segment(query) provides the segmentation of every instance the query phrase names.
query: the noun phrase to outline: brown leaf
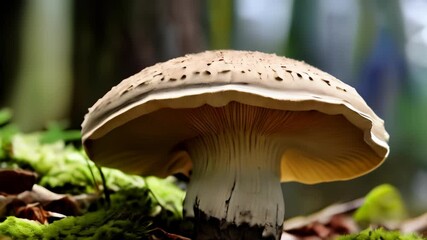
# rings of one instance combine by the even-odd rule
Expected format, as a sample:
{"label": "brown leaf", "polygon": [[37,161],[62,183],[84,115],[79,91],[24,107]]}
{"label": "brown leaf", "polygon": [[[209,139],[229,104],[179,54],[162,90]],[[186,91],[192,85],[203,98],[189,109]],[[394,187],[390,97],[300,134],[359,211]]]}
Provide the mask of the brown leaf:
{"label": "brown leaf", "polygon": [[334,215],[331,219],[329,223],[330,227],[333,229],[335,234],[341,235],[358,232],[360,230],[358,226],[350,214],[339,214],[338,215]]}
{"label": "brown leaf", "polygon": [[39,185],[35,184],[32,189],[31,191],[27,191],[20,193],[17,197],[17,198],[22,200],[27,203],[42,202],[40,203],[47,202],[59,199],[67,195],[62,194],[58,194],[51,191]]}
{"label": "brown leaf", "polygon": [[27,191],[20,194],[17,197],[27,203],[31,203],[38,202],[47,210],[59,213],[70,216],[80,215],[90,204],[91,202],[96,201],[100,196],[96,195],[85,194],[74,196],[63,194],[58,194],[51,191],[39,185],[35,184],[32,191]]}
{"label": "brown leaf", "polygon": [[50,201],[44,204],[43,205],[44,209],[48,210],[49,211],[60,213],[69,216],[76,216],[81,214],[81,212],[77,202],[70,196],[65,196],[59,199]]}
{"label": "brown leaf", "polygon": [[39,185],[35,184],[31,191],[25,191],[17,195],[0,196],[0,217],[2,217],[10,215],[39,221],[39,222],[46,223],[49,218],[62,218],[68,216],[74,216],[79,215],[94,201],[100,197],[97,195],[84,194],[75,196],[55,193]]}
{"label": "brown leaf", "polygon": [[308,216],[302,217],[298,217],[285,221],[284,226],[284,233],[281,239],[293,240],[330,239],[338,235],[353,233],[359,231],[358,226],[349,214],[359,207],[363,201],[363,199],[357,199],[357,200],[345,203],[332,205],[318,212]]}
{"label": "brown leaf", "polygon": [[420,234],[424,237],[427,237],[427,212],[415,218],[407,220],[401,224],[400,231],[403,233],[411,233],[416,232]]}
{"label": "brown leaf", "polygon": [[316,222],[317,223],[313,223],[311,227],[313,229],[317,236],[318,236],[323,239],[331,235],[332,231],[329,227],[320,223]]}
{"label": "brown leaf", "polygon": [[47,220],[49,216],[49,213],[44,210],[38,203],[34,203],[36,204],[30,204],[16,208],[15,213],[16,217],[29,219],[30,220],[34,220],[47,225],[48,221]]}
{"label": "brown leaf", "polygon": [[14,197],[8,196],[6,196],[0,195],[0,217],[8,216],[7,215],[8,207],[11,202],[13,201]]}
{"label": "brown leaf", "polygon": [[0,194],[18,194],[28,190],[31,190],[37,179],[37,174],[33,172],[25,170],[19,169],[0,169]]}
{"label": "brown leaf", "polygon": [[154,228],[151,232],[151,240],[163,239],[178,240],[191,240],[191,239],[186,237],[175,234],[169,233],[162,229],[157,227],[158,228]]}
{"label": "brown leaf", "polygon": [[329,222],[331,218],[335,215],[352,212],[358,208],[363,203],[363,199],[357,199],[352,201],[338,204],[334,204],[323,209],[318,212],[312,214],[307,216],[301,216],[286,220],[284,223],[284,230],[286,231],[291,229],[298,228],[305,226],[313,222],[320,222],[322,223]]}

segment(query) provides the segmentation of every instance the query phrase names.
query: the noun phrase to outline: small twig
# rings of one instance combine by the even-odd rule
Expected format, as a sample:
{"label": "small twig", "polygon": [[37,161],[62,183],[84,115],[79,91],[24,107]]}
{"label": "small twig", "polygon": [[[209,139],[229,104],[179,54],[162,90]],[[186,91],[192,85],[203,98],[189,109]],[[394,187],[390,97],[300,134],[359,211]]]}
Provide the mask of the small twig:
{"label": "small twig", "polygon": [[100,166],[96,165],[97,168],[100,174],[102,180],[102,184],[104,189],[104,194],[107,204],[108,207],[112,206],[111,205],[110,194],[106,184],[106,180],[104,175]]}
{"label": "small twig", "polygon": [[94,186],[95,184],[95,188],[98,194],[100,191],[98,184],[97,184],[95,176],[92,169],[90,165],[90,160],[86,158],[87,165],[89,169],[93,182]]}

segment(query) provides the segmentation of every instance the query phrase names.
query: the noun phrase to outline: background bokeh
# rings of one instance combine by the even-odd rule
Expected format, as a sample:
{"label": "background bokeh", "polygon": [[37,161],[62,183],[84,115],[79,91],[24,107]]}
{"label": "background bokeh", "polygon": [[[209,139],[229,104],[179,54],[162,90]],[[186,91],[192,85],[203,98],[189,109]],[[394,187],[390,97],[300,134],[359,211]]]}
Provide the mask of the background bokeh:
{"label": "background bokeh", "polygon": [[301,0],[234,0],[155,0],[102,1],[68,0],[16,0],[0,2],[0,107],[10,107],[14,113],[14,119],[23,131],[32,131],[44,128],[49,122],[60,121],[72,128],[79,128],[86,110],[100,97],[123,79],[152,64],[185,54],[210,49],[240,49],[264,51],[303,60],[335,76],[356,88],[378,115],[385,119],[386,127],[390,134],[391,153],[387,161],[377,170],[359,179],[343,182],[309,185],[294,183],[283,184],[288,217],[313,211],[334,202],[350,200],[362,196],[376,185],[387,182],[399,187],[413,215],[427,210],[427,0],[325,0],[321,1]]}

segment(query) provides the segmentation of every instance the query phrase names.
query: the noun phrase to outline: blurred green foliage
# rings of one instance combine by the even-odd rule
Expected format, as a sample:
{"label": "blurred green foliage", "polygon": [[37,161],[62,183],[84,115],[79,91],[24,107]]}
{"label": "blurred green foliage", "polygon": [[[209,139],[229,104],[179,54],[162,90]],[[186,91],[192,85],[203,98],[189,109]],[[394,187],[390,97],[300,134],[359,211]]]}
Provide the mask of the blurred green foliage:
{"label": "blurred green foliage", "polygon": [[234,5],[234,1],[226,0],[207,0],[208,5],[209,23],[210,24],[209,39],[210,45],[212,49],[230,49],[232,45],[233,37]]}
{"label": "blurred green foliage", "polygon": [[389,184],[383,184],[376,187],[367,194],[365,198],[362,206],[356,211],[354,215],[354,219],[360,224],[364,225],[365,227],[371,224],[383,225],[399,223],[407,217],[407,213],[405,205],[399,192],[396,188]]}
{"label": "blurred green foliage", "polygon": [[43,229],[44,225],[32,220],[23,219],[14,217],[9,217],[0,224],[0,237],[4,237],[6,236],[11,237],[14,239],[42,239],[43,233]]}

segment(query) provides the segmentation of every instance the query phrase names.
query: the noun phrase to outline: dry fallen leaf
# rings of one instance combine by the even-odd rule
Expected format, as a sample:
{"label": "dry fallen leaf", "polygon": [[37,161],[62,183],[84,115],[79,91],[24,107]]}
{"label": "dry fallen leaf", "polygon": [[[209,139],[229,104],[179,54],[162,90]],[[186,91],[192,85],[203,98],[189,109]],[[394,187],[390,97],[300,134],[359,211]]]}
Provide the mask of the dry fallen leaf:
{"label": "dry fallen leaf", "polygon": [[31,190],[37,179],[37,174],[33,172],[25,170],[19,169],[0,169],[0,194],[3,195],[18,194],[27,190]]}
{"label": "dry fallen leaf", "polygon": [[400,231],[403,233],[409,233],[416,232],[425,237],[427,237],[427,213],[425,213],[415,218],[407,220],[403,222],[400,228]]}
{"label": "dry fallen leaf", "polygon": [[152,240],[162,239],[179,240],[191,240],[191,239],[186,237],[175,234],[169,233],[162,229],[157,227],[150,231]]}
{"label": "dry fallen leaf", "polygon": [[284,240],[315,240],[330,239],[338,235],[354,233],[360,230],[350,214],[359,207],[363,203],[363,199],[358,199],[353,201],[345,203],[332,205],[316,213],[303,217],[298,217],[287,220],[284,224],[284,232],[281,239]]}
{"label": "dry fallen leaf", "polygon": [[40,223],[47,224],[48,222],[49,213],[48,213],[37,203],[33,203],[35,204],[28,204],[24,206],[17,207],[15,210],[15,216],[21,218],[23,218],[40,222]]}
{"label": "dry fallen leaf", "polygon": [[0,196],[0,216],[14,215],[14,216],[38,221],[42,223],[47,223],[50,218],[63,218],[67,216],[73,216],[80,215],[91,203],[100,197],[96,195],[85,194],[74,196],[63,194],[57,194],[35,183],[31,191],[24,191],[17,195],[12,195]]}

